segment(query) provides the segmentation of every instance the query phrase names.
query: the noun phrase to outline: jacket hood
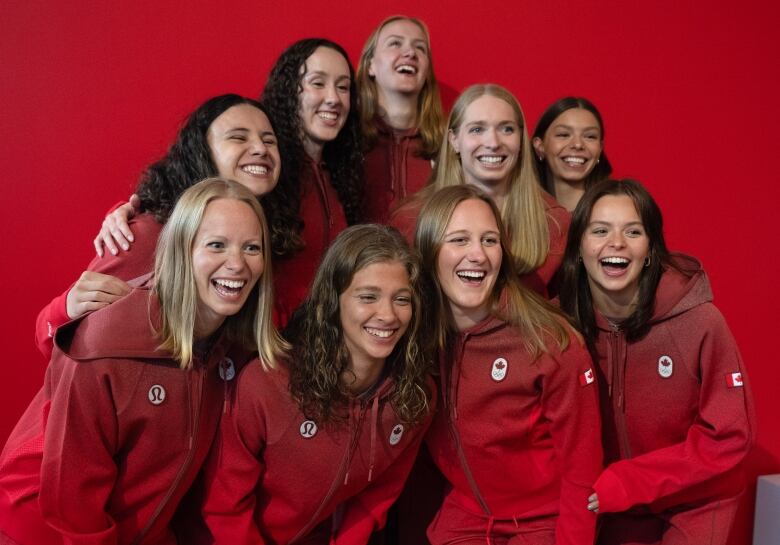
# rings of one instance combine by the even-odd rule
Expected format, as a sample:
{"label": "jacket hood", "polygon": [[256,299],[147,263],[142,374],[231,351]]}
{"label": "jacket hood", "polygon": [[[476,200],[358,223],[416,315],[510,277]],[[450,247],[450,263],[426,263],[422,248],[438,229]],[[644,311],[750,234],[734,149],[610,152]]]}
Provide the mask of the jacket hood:
{"label": "jacket hood", "polygon": [[415,138],[419,133],[419,129],[417,126],[407,129],[395,129],[388,124],[381,116],[377,115],[374,118],[374,123],[377,130],[379,132],[386,135],[395,136],[402,138]]}

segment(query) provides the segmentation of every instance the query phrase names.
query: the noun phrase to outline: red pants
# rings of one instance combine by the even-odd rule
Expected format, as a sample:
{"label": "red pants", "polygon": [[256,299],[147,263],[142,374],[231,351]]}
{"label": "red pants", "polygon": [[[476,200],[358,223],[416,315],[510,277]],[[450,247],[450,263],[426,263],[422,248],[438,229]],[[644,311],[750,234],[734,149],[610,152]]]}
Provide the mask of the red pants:
{"label": "red pants", "polygon": [[741,495],[714,501],[695,507],[684,509],[671,509],[659,514],[631,514],[627,513],[605,514],[600,518],[601,524],[598,541],[600,545],[726,545]]}

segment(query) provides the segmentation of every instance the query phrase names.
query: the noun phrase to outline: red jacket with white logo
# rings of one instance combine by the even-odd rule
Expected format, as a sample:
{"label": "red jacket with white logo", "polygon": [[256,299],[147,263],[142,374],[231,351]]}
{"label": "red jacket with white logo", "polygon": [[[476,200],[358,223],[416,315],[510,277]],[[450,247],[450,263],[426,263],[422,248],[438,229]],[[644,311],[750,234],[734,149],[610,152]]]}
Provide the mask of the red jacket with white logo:
{"label": "red jacket with white logo", "polygon": [[322,167],[307,157],[301,169],[300,189],[301,187],[300,215],[304,224],[301,236],[305,245],[302,251],[289,258],[273,260],[273,271],[275,291],[275,321],[280,328],[286,324],[293,312],[307,296],[312,282],[321,260],[330,244],[347,225],[345,214],[336,191],[331,182],[329,173]]}
{"label": "red jacket with white logo", "polygon": [[205,361],[196,361],[192,370],[184,372],[167,353],[158,351],[152,323],[158,321],[158,306],[149,289],[139,288],[110,306],[60,328],[56,336],[56,347],[42,387],[18,423],[0,456],[0,529],[20,545],[114,545],[121,544],[174,545],[176,541],[168,526],[176,506],[193,481],[208,452],[215,435],[225,397],[227,383],[220,379],[218,368],[223,362],[223,350],[219,344]]}
{"label": "red jacket with white logo", "polygon": [[432,171],[431,160],[420,155],[422,140],[417,129],[410,129],[405,131],[395,130],[379,117],[375,117],[377,140],[373,148],[365,154],[365,196],[366,204],[365,217],[368,222],[387,223],[391,212],[402,200],[420,190],[427,183]]}
{"label": "red jacket with white logo", "polygon": [[618,512],[640,504],[648,504],[651,510],[659,512],[670,506],[736,495],[745,487],[741,464],[754,440],[755,417],[745,368],[734,340],[721,314],[713,304],[709,281],[697,260],[679,255],[674,258],[680,268],[694,273],[689,277],[671,268],[665,272],[656,293],[655,310],[649,333],[639,341],[628,343],[621,332],[613,330],[605,318],[596,313],[600,332],[597,340],[598,376],[602,389],[602,413],[605,460],[608,465],[595,484],[601,512]]}
{"label": "red jacket with white logo", "polygon": [[441,365],[443,410],[437,413],[426,439],[435,462],[450,483],[445,502],[454,502],[471,513],[484,513],[487,528],[496,519],[523,521],[556,516],[556,545],[593,543],[596,517],[586,509],[588,497],[601,468],[602,453],[599,438],[598,394],[590,356],[582,344],[572,336],[568,350],[561,353],[553,349],[532,362],[517,329],[494,317],[460,333],[451,352]]}
{"label": "red jacket with white logo", "polygon": [[218,440],[206,469],[206,498],[203,513],[216,544],[233,545],[267,543],[282,544],[299,542],[328,517],[334,515],[335,529],[330,542],[337,544],[365,544],[373,530],[384,526],[386,512],[401,491],[431,418],[430,413],[421,425],[403,425],[389,403],[394,383],[387,377],[375,389],[350,403],[348,423],[319,424],[306,418],[290,395],[287,372],[282,364],[276,370],[264,371],[258,362],[251,362],[241,371],[232,410],[223,417]]}
{"label": "red jacket with white logo", "polygon": [[[114,276],[127,281],[153,271],[154,266],[155,252],[158,238],[163,226],[151,214],[143,213],[130,220],[129,224],[134,236],[134,240],[128,251],[120,250],[116,257],[106,250],[103,257],[96,256],[89,264],[86,270],[92,271]],[[71,286],[42,309],[37,317],[35,334],[37,346],[47,360],[51,357],[53,346],[52,340],[57,328],[70,320],[66,310],[67,296],[72,286]]]}

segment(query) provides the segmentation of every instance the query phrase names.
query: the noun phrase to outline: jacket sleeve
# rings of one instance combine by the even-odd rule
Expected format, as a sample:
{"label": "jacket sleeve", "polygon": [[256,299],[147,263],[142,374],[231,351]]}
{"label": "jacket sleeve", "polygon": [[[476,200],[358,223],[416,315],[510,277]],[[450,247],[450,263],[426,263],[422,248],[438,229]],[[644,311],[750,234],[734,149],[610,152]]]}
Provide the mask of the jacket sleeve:
{"label": "jacket sleeve", "polygon": [[264,544],[254,517],[256,498],[255,492],[264,469],[264,465],[261,454],[265,444],[266,426],[262,406],[258,394],[264,387],[257,380],[257,371],[263,372],[259,364],[249,363],[239,375],[235,400],[231,409],[223,413],[219,433],[205,466],[205,496],[202,510],[204,519],[217,545]]}
{"label": "jacket sleeve", "polygon": [[399,496],[410,473],[425,434],[431,422],[436,398],[434,389],[434,400],[431,404],[431,410],[422,423],[415,427],[415,437],[392,464],[368,486],[357,495],[346,502],[343,517],[331,541],[331,545],[367,545],[373,531],[383,528],[386,522],[387,511]]}
{"label": "jacket sleeve", "polygon": [[[130,224],[135,235],[135,241],[128,251],[121,251],[115,256],[106,251],[102,258],[97,256],[88,264],[86,270],[114,276],[126,281],[135,278],[152,270],[157,240],[161,227],[150,214],[142,214],[136,219],[131,219]],[[53,346],[53,338],[57,328],[71,320],[66,311],[67,296],[74,284],[72,284],[64,292],[56,297],[40,311],[36,319],[35,340],[37,347],[47,360],[51,357]]]}
{"label": "jacket sleeve", "polygon": [[587,509],[587,498],[592,492],[592,485],[600,471],[603,457],[601,445],[597,382],[593,378],[593,363],[588,353],[576,338],[571,338],[569,348],[557,357],[560,364],[544,377],[542,397],[544,415],[551,422],[551,433],[561,480],[559,515],[556,527],[556,545],[562,545],[592,543],[595,538],[596,515]]}
{"label": "jacket sleeve", "polygon": [[[683,442],[614,463],[604,470],[594,486],[599,498],[599,512],[619,512],[639,504],[655,504],[654,508],[663,510],[664,506],[694,501],[711,494],[711,489],[706,485],[717,479],[722,483],[729,478],[743,481],[738,467],[755,441],[753,404],[745,368],[735,342],[720,312],[713,305],[704,305],[694,323],[689,324],[691,332],[699,330],[704,333],[694,339],[674,338],[682,352],[699,358],[700,388],[698,413]],[[742,385],[735,386],[730,379],[737,373]]]}
{"label": "jacket sleeve", "polygon": [[62,534],[64,543],[83,545],[115,545],[117,541],[116,525],[104,508],[115,485],[118,471],[114,458],[117,452],[117,420],[109,383],[99,370],[98,364],[74,362],[63,355],[57,355],[50,365],[62,365],[62,370],[56,383],[52,385],[51,407],[45,433],[39,502],[42,515],[48,524]]}

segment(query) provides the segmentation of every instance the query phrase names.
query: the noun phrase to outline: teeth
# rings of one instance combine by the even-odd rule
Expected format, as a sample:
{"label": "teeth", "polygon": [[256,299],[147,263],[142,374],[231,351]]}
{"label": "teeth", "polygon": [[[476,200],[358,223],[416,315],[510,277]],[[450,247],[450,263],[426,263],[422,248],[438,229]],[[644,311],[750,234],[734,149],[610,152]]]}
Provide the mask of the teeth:
{"label": "teeth", "polygon": [[317,114],[320,118],[328,120],[336,120],[338,116],[339,115],[333,112],[318,112]]}
{"label": "teeth", "polygon": [[268,169],[266,166],[256,165],[246,165],[242,167],[242,170],[251,174],[260,175],[264,175],[268,173]]}
{"label": "teeth", "polygon": [[629,263],[629,260],[625,258],[619,257],[609,257],[601,259],[601,263],[606,264],[624,265]]}
{"label": "teeth", "polygon": [[370,334],[377,337],[384,338],[388,338],[393,334],[395,330],[379,329],[367,327],[364,329]]}
{"label": "teeth", "polygon": [[408,65],[400,65],[396,70],[397,72],[402,73],[415,74],[417,73],[417,69],[415,67]]}
{"label": "teeth", "polygon": [[503,161],[505,157],[501,156],[482,156],[478,158],[480,162],[492,164],[497,164]]}
{"label": "teeth", "polygon": [[585,158],[579,157],[564,157],[563,161],[570,164],[576,164],[581,165],[585,163],[586,162]]}
{"label": "teeth", "polygon": [[214,282],[218,285],[232,289],[238,289],[243,287],[247,283],[243,280],[233,280],[215,279]]}
{"label": "teeth", "polygon": [[483,271],[458,271],[456,274],[460,277],[464,278],[483,279],[486,273]]}

